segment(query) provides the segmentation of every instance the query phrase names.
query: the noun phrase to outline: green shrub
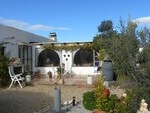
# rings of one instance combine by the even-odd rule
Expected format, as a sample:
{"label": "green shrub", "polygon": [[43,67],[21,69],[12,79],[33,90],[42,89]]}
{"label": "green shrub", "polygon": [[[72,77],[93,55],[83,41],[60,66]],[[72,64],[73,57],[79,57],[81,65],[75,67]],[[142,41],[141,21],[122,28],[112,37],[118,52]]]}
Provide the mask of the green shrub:
{"label": "green shrub", "polygon": [[126,97],[117,98],[119,97],[116,95],[105,96],[104,93],[104,92],[106,88],[103,84],[103,82],[104,82],[102,77],[97,77],[95,82],[94,85],[94,90],[89,92],[85,92],[83,95],[83,104],[86,109],[90,110],[97,109],[105,111],[108,113],[131,113],[129,106],[129,104],[131,100],[132,94],[131,90],[128,90],[126,91],[127,95]]}
{"label": "green shrub", "polygon": [[103,61],[106,53],[105,49],[100,49],[98,53],[97,54],[97,58],[101,61]]}
{"label": "green shrub", "polygon": [[118,103],[119,97],[118,99],[117,95],[111,95],[111,96],[107,98],[107,106],[104,106],[103,109],[104,110],[108,112],[110,112],[110,113],[115,111],[116,104]]}
{"label": "green shrub", "polygon": [[115,111],[111,112],[114,113],[134,113],[132,112],[131,112],[128,106],[122,103],[117,103],[116,106]]}
{"label": "green shrub", "polygon": [[127,99],[127,98],[126,96],[123,100],[123,97],[119,98],[118,99],[117,95],[112,95],[106,99],[108,100],[103,104],[102,109],[103,110],[107,112],[108,113],[131,113],[130,109],[127,102],[128,102]]}
{"label": "green shrub", "polygon": [[2,51],[2,47],[3,49],[4,45],[10,44],[9,40],[15,39],[13,38],[15,37],[7,37],[5,38],[4,39],[0,41],[0,86],[5,86],[9,83],[10,77],[8,73],[8,66],[10,62],[10,58],[8,57],[6,53],[3,53],[6,51]]}
{"label": "green shrub", "polygon": [[99,77],[101,76],[97,77],[95,82],[94,85],[94,91],[96,98],[96,108],[100,110],[103,110],[104,106],[107,106],[107,99],[104,95],[103,97],[103,92],[105,88],[103,84],[104,82],[103,77]]}
{"label": "green shrub", "polygon": [[5,86],[8,85],[10,78],[8,72],[8,70],[9,58],[5,56],[1,56],[0,54],[0,76],[1,82],[1,86]]}
{"label": "green shrub", "polygon": [[96,97],[94,91],[89,91],[91,92],[85,92],[83,95],[83,105],[85,109],[90,110],[94,110],[96,107]]}

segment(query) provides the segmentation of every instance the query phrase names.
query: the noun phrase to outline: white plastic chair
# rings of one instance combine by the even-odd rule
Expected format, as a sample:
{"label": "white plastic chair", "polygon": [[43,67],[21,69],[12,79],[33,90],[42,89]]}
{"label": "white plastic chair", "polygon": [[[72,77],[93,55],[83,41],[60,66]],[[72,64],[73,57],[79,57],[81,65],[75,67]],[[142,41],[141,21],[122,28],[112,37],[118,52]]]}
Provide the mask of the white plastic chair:
{"label": "white plastic chair", "polygon": [[10,77],[11,79],[11,83],[9,87],[10,90],[11,86],[17,82],[18,82],[19,86],[22,88],[23,88],[21,82],[20,84],[20,80],[22,82],[24,82],[24,77],[21,77],[22,73],[18,74],[15,74],[12,66],[9,66],[8,68]]}

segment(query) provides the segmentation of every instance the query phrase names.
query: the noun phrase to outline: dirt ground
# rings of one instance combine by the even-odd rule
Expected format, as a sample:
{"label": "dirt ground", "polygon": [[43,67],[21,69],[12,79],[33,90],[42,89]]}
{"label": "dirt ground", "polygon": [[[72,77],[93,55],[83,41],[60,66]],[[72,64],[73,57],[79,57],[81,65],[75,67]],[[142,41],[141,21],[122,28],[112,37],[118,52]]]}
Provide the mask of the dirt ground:
{"label": "dirt ground", "polygon": [[[0,113],[38,113],[43,111],[47,109],[49,109],[53,107],[54,92],[54,88],[57,87],[60,89],[61,89],[61,98],[62,102],[72,100],[73,96],[75,96],[77,101],[82,99],[82,97],[83,93],[92,89],[92,88],[87,87],[83,87],[68,85],[35,85],[33,86],[27,86],[22,89],[17,86],[13,87],[10,89],[6,88],[0,89]],[[116,94],[119,96],[121,96],[124,91],[124,90],[117,88],[113,88],[112,90],[111,88],[111,93]]]}

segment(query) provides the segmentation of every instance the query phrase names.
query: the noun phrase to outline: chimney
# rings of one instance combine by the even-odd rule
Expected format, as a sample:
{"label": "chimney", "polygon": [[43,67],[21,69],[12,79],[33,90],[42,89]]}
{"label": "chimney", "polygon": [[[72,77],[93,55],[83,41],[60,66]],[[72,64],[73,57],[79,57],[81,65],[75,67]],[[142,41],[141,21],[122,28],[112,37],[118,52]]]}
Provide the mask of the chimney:
{"label": "chimney", "polygon": [[57,36],[55,32],[51,32],[53,33],[50,33],[49,37],[50,41],[55,42],[57,42]]}

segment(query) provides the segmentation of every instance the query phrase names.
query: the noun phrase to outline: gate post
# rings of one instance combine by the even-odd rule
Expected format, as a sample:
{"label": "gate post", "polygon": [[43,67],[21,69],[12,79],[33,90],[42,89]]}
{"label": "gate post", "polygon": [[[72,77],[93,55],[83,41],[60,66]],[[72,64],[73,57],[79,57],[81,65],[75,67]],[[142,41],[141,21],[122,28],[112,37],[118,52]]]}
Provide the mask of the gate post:
{"label": "gate post", "polygon": [[54,110],[56,113],[60,113],[61,109],[61,90],[56,87],[55,86],[54,93]]}

